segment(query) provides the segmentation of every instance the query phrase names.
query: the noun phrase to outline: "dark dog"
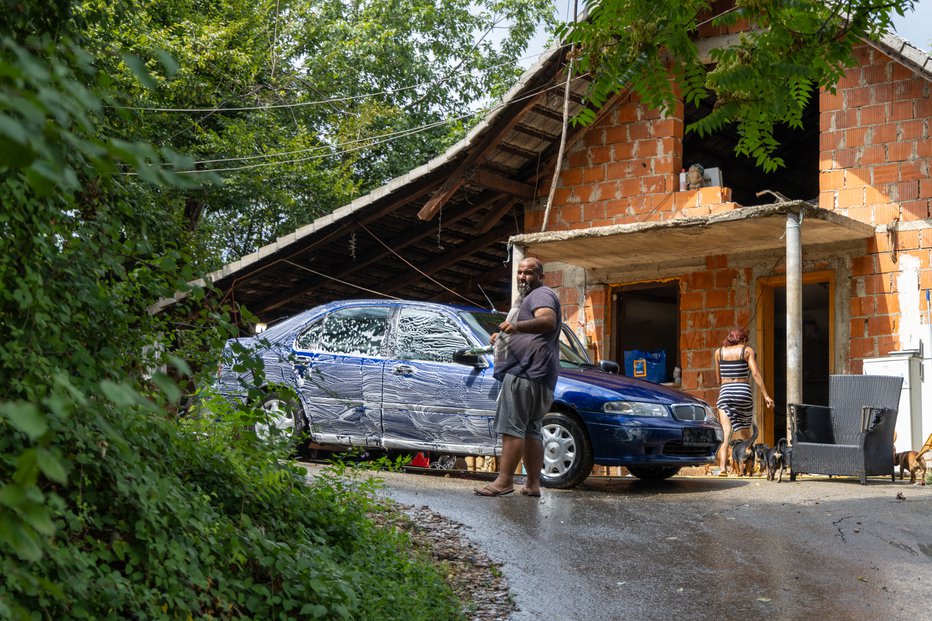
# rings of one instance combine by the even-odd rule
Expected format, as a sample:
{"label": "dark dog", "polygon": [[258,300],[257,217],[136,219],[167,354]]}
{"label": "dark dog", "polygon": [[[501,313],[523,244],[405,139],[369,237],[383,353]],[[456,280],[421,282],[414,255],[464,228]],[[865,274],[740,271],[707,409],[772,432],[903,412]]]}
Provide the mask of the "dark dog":
{"label": "dark dog", "polygon": [[742,440],[730,440],[731,454],[732,472],[742,476],[750,476],[754,473],[755,457],[753,447],[758,433],[758,429],[755,423],[752,422],[752,433],[749,438]]}
{"label": "dark dog", "polygon": [[782,477],[784,472],[787,468],[787,442],[785,438],[780,438],[775,447],[769,447],[765,444],[760,443],[755,445],[755,455],[760,465],[762,472],[766,472],[766,476],[769,481],[773,481],[776,477],[777,482],[782,482]]}
{"label": "dark dog", "polygon": [[919,485],[925,485],[926,467],[924,461],[916,451],[907,451],[894,454],[894,465],[899,467],[900,479],[903,479],[905,470],[910,472],[910,484],[916,484],[918,475]]}

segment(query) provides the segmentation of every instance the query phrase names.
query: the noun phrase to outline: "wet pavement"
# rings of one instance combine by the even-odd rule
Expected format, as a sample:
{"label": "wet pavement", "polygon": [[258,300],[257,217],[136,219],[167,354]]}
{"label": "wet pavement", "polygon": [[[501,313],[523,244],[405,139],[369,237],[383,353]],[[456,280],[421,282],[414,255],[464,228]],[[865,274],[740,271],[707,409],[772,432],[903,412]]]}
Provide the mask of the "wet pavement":
{"label": "wet pavement", "polygon": [[932,602],[932,485],[923,487],[873,477],[866,487],[849,478],[802,477],[796,482],[769,482],[761,478],[676,477],[661,483],[645,483],[633,478],[591,479],[575,490],[545,490],[541,499],[517,494],[495,498],[477,497],[472,490],[484,480],[405,473],[380,473],[386,495],[406,504],[425,506],[466,526],[464,535],[503,567],[519,610],[509,618],[513,621],[613,621],[627,619],[812,619],[929,619]]}

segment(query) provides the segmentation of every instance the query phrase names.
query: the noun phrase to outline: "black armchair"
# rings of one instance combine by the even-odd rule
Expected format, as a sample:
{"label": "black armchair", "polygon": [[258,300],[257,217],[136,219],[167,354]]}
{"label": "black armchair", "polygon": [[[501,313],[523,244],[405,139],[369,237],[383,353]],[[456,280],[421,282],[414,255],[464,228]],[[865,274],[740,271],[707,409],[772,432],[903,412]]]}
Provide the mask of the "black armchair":
{"label": "black armchair", "polygon": [[829,379],[829,406],[789,404],[792,439],[791,460],[791,482],[801,473],[858,476],[862,485],[866,483],[866,476],[889,475],[895,481],[893,458],[895,426],[903,378],[891,376],[859,375],[832,375]]}

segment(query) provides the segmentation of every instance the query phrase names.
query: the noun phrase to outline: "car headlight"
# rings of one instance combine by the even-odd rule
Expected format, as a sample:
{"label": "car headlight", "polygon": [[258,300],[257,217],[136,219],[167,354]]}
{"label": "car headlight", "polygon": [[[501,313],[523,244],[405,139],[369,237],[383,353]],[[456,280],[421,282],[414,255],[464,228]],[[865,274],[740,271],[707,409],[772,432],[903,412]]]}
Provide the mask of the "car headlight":
{"label": "car headlight", "polygon": [[668,411],[666,407],[660,404],[647,403],[641,402],[615,401],[610,401],[603,404],[603,411],[607,413],[635,416],[663,417],[668,416]]}
{"label": "car headlight", "polygon": [[707,422],[720,422],[717,415],[715,410],[707,405],[703,407],[706,411],[706,416],[705,418]]}

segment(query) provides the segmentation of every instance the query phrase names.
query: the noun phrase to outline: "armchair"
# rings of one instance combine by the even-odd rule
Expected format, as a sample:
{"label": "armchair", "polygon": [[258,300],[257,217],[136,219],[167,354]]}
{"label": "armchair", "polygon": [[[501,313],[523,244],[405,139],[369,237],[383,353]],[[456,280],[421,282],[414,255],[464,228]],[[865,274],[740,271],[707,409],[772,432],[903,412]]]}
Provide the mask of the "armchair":
{"label": "armchair", "polygon": [[789,404],[792,440],[791,459],[791,482],[801,473],[858,476],[861,484],[866,484],[866,476],[888,475],[895,481],[893,458],[895,426],[903,378],[892,376],[858,375],[832,375],[829,379],[829,406]]}

